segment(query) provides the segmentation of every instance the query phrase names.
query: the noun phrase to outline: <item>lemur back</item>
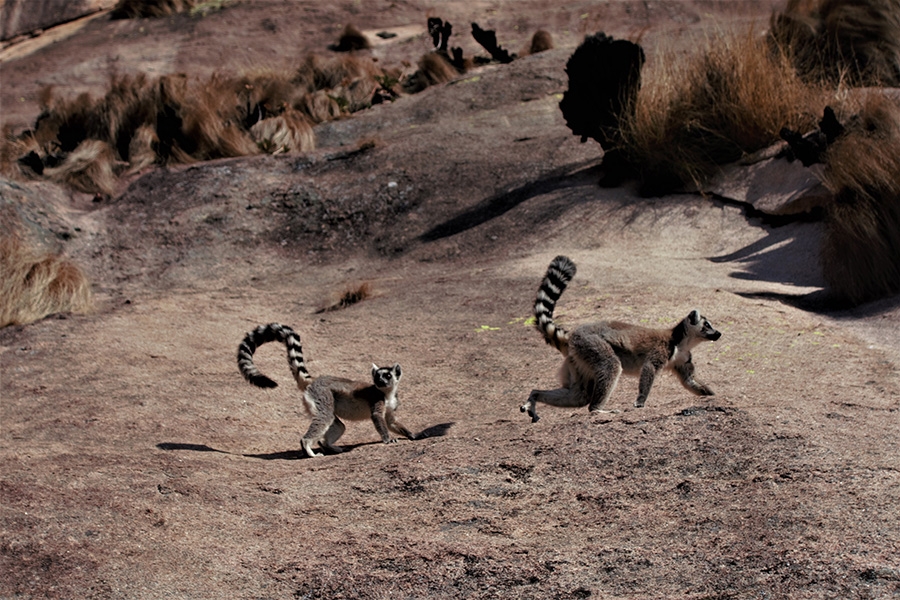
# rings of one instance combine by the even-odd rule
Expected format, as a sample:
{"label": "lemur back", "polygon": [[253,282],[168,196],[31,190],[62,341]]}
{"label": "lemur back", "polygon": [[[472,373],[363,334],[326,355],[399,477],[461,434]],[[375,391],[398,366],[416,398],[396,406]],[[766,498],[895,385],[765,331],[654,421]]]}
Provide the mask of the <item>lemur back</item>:
{"label": "lemur back", "polygon": [[308,456],[322,456],[311,448],[316,443],[335,453],[343,451],[335,443],[346,429],[340,419],[355,420],[371,419],[383,442],[388,443],[397,441],[390,434],[391,430],[412,440],[416,437],[396,419],[396,411],[399,405],[397,390],[401,374],[400,364],[396,364],[391,367],[380,367],[372,364],[372,383],[359,382],[339,377],[324,376],[313,379],[306,368],[299,336],[294,330],[287,326],[276,323],[260,326],[248,333],[238,347],[237,358],[238,368],[246,380],[257,387],[268,388],[276,387],[277,383],[260,372],[253,362],[253,355],[259,346],[268,342],[281,341],[286,345],[288,363],[299,388],[303,393],[304,406],[313,419],[307,432],[302,439],[302,446]]}
{"label": "lemur back", "polygon": [[560,388],[553,390],[533,390],[521,410],[537,421],[536,402],[559,406],[577,407],[588,405],[591,412],[602,411],[622,372],[640,377],[639,393],[634,406],[643,407],[657,373],[664,368],[671,369],[690,392],[699,395],[714,395],[709,387],[695,379],[691,351],[700,342],[717,340],[722,335],[695,309],[672,329],[654,329],[613,321],[602,321],[580,325],[570,332],[557,325],[552,318],[556,303],[576,272],[575,264],[565,256],[558,256],[550,264],[538,290],[534,306],[535,325],[547,343],[558,349],[566,357],[559,371]]}

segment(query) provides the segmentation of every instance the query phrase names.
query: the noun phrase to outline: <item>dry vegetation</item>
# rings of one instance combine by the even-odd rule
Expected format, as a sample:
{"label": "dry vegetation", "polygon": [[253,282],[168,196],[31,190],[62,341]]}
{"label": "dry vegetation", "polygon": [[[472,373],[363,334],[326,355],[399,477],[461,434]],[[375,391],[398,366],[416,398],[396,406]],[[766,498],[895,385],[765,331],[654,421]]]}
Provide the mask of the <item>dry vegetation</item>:
{"label": "dry vegetation", "polygon": [[86,312],[91,306],[91,292],[89,283],[80,269],[70,260],[58,254],[39,249],[26,238],[16,216],[6,210],[0,216],[0,223],[3,227],[4,235],[0,240],[0,327],[29,323],[57,313]]}
{"label": "dry vegetation", "polygon": [[704,47],[696,53],[682,54],[664,50],[650,57],[644,83],[632,107],[622,113],[620,121],[622,142],[631,165],[635,166],[645,194],[663,194],[688,183],[703,182],[721,166],[777,142],[782,127],[809,132],[826,104],[832,102],[840,89],[849,85],[897,85],[900,80],[900,3],[896,0],[790,0],[783,12],[772,14],[770,31],[764,36],[755,31],[719,33],[708,38]]}
{"label": "dry vegetation", "polygon": [[356,286],[349,287],[336,302],[326,307],[320,309],[315,312],[318,314],[340,310],[346,308],[370,298],[372,294],[371,286],[368,282],[364,282]]}
{"label": "dry vegetation", "polygon": [[807,84],[801,80],[785,52],[779,48],[771,49],[764,38],[752,30],[744,33],[721,33],[709,37],[705,48],[697,54],[686,55],[664,52],[652,58],[632,110],[626,111],[621,122],[623,145],[631,163],[641,166],[637,169],[646,193],[664,193],[687,183],[704,181],[722,165],[730,163],[770,145],[779,139],[779,130],[785,126],[801,130],[810,130],[828,99],[823,88]]}
{"label": "dry vegetation", "polygon": [[840,299],[854,305],[900,291],[900,110],[895,101],[878,94],[868,94],[859,113],[848,125],[848,131],[834,142],[825,153],[824,182],[834,195],[834,200],[827,208],[827,227],[822,249],[822,267],[830,288]]}
{"label": "dry vegetation", "polygon": [[[107,92],[101,99],[84,94],[72,98],[59,95],[49,86],[40,94],[41,113],[32,129],[18,134],[6,132],[0,159],[0,169],[6,177],[45,177],[83,192],[113,195],[120,177],[155,164],[183,163],[261,153],[304,152],[315,148],[313,125],[340,118],[379,103],[457,78],[472,62],[462,61],[455,67],[446,51],[428,52],[420,59],[417,72],[405,75],[402,68],[382,68],[370,55],[355,53],[371,47],[369,41],[357,27],[348,23],[331,49],[340,55],[309,54],[294,71],[260,70],[236,74],[216,73],[204,81],[190,79],[181,73],[155,77],[112,75]],[[186,0],[122,1],[114,13],[124,17],[160,16],[206,5]],[[537,52],[552,48],[552,36],[541,30],[534,37],[528,51]]]}
{"label": "dry vegetation", "polygon": [[650,57],[639,94],[618,115],[620,133],[618,147],[647,195],[661,195],[691,184],[700,185],[722,166],[777,143],[782,127],[801,132],[812,131],[825,106],[832,103],[852,124],[823,156],[826,167],[823,181],[835,196],[827,208],[827,232],[821,255],[822,268],[836,300],[856,305],[900,290],[900,135],[897,128],[900,109],[895,101],[871,93],[862,109],[847,101],[846,86],[865,85],[896,85],[900,80],[900,2],[893,0],[838,0],[810,1],[791,0],[784,12],[772,15],[770,31],[764,36],[752,31],[713,34],[700,52],[686,55],[666,51]]}
{"label": "dry vegetation", "polygon": [[[471,65],[471,60],[454,67],[447,52],[428,52],[420,59],[418,72],[405,76],[401,69],[382,68],[370,55],[355,53],[370,48],[370,41],[355,25],[347,25],[331,49],[340,55],[309,54],[294,71],[259,70],[236,74],[217,73],[203,81],[172,73],[160,77],[112,75],[105,95],[99,99],[86,94],[66,98],[48,85],[39,96],[41,112],[32,129],[19,133],[5,130],[0,156],[0,173],[11,178],[45,178],[81,192],[110,196],[115,194],[122,176],[136,173],[155,164],[185,163],[261,153],[304,152],[315,149],[314,125],[340,118],[378,103],[455,79]],[[76,265],[58,256],[34,251],[19,235],[4,236],[0,267],[4,276],[2,325],[31,322],[52,313],[84,310],[90,303],[89,287]],[[161,17],[222,3],[191,0],[121,0],[112,13],[113,18]],[[552,48],[552,37],[545,31],[538,31],[527,50],[530,54]],[[345,307],[369,296],[366,285],[348,292],[332,309]]]}
{"label": "dry vegetation", "polygon": [[294,72],[263,71],[236,76],[217,74],[204,81],[194,81],[178,74],[152,79],[142,75],[113,77],[105,97],[96,99],[84,94],[72,99],[60,98],[49,87],[42,95],[42,112],[33,129],[6,141],[4,170],[9,176],[21,168],[33,175],[44,176],[84,192],[113,194],[119,175],[154,164],[181,163],[258,153],[303,152],[315,147],[312,125],[345,115],[397,94],[395,90],[385,89],[382,84],[399,78],[378,68],[370,58],[344,55],[330,58],[311,56]]}
{"label": "dry vegetation", "polygon": [[782,48],[789,49],[793,63],[804,78],[810,81],[827,81],[833,84],[900,86],[900,0],[788,0],[786,10],[772,15],[770,30],[770,38]]}
{"label": "dry vegetation", "polygon": [[224,3],[231,0],[120,0],[113,10],[111,16],[115,19],[127,19],[163,17],[180,13],[188,13],[192,14],[203,13],[221,8]]}

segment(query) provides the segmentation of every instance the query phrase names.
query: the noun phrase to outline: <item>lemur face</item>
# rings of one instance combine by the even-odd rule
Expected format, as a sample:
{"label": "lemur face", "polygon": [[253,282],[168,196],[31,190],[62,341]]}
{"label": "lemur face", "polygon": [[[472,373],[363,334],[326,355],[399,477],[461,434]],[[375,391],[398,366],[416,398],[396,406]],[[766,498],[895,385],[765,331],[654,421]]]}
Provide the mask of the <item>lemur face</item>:
{"label": "lemur face", "polygon": [[379,367],[373,363],[372,368],[373,383],[378,389],[391,388],[397,385],[401,377],[401,368],[399,364],[396,364],[391,367]]}
{"label": "lemur face", "polygon": [[716,341],[721,337],[721,333],[713,327],[709,320],[702,316],[697,310],[693,310],[688,317],[688,322],[690,325],[690,334],[703,340]]}

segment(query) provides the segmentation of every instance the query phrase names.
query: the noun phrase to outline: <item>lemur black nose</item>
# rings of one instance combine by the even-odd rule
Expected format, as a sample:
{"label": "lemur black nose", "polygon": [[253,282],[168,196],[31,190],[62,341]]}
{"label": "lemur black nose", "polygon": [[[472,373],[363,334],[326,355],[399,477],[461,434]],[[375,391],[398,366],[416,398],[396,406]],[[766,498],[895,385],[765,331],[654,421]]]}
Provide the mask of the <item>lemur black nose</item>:
{"label": "lemur black nose", "polygon": [[714,331],[716,332],[708,337],[711,341],[715,341],[719,339],[721,336],[721,332],[717,331]]}

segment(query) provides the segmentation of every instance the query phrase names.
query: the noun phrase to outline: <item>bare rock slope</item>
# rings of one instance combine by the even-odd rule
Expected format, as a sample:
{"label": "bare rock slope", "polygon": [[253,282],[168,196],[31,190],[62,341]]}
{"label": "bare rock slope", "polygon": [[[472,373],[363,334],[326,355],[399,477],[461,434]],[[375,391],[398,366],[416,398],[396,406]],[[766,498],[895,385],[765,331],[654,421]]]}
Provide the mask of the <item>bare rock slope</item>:
{"label": "bare rock slope", "polygon": [[[184,598],[611,598],[887,598],[900,594],[898,423],[897,310],[891,301],[846,315],[803,311],[794,300],[820,291],[816,223],[767,224],[737,205],[695,195],[639,200],[628,187],[607,191],[596,186],[599,151],[571,136],[558,111],[568,45],[557,50],[475,71],[453,82],[318,128],[319,150],[309,154],[240,158],[149,171],[111,200],[98,203],[26,182],[4,183],[3,200],[56,236],[95,281],[96,311],[0,331],[0,570],[0,597]],[[536,425],[517,410],[532,388],[553,388],[559,359],[527,321],[546,264],[558,253],[571,256],[580,270],[558,305],[557,318],[564,326],[603,317],[668,328],[697,307],[724,333],[722,339],[694,351],[699,375],[718,395],[693,398],[669,376],[659,379],[644,409],[632,409],[638,382],[624,376],[609,404],[618,414],[589,415],[586,410],[544,408]],[[275,320],[299,331],[311,373],[367,378],[371,362],[403,365],[400,418],[419,438],[383,446],[369,423],[349,423],[342,454],[305,460],[298,440],[308,424],[279,346],[265,346],[256,353],[259,367],[282,384],[269,392],[248,387],[236,370],[236,346],[248,329]],[[576,40],[579,17],[621,35],[647,28],[649,39],[714,22],[707,2],[568,4],[560,38]],[[470,18],[497,26],[537,25],[547,9],[538,3],[503,3]],[[169,20],[146,28],[222,27],[222,40],[237,34],[227,23],[256,22],[259,2],[227,6],[209,22]],[[765,18],[763,7],[716,4],[717,20]],[[317,312],[365,281],[371,297],[342,310]],[[333,18],[387,27],[382,12],[357,7]],[[33,58],[49,77],[64,47]],[[112,33],[95,22],[85,33],[100,49]],[[434,6],[404,4],[395,9],[425,16]],[[25,63],[3,64],[4,77],[26,73]],[[187,36],[212,54],[216,40]],[[34,84],[18,76],[19,91]]]}

